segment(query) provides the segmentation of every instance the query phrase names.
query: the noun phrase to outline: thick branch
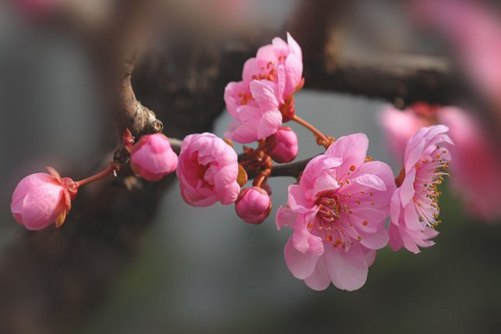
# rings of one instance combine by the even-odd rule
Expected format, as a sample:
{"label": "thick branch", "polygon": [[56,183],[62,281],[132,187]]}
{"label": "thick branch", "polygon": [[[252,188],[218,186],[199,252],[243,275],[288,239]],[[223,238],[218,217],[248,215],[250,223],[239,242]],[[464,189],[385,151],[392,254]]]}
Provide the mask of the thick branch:
{"label": "thick branch", "polygon": [[440,104],[452,104],[461,94],[458,84],[459,81],[452,72],[452,67],[448,60],[442,58],[420,55],[379,54],[367,55],[350,54],[337,38],[338,30],[343,18],[349,16],[352,2],[332,0],[304,0],[297,9],[284,29],[291,32],[303,47],[304,63],[305,88],[351,94],[366,97],[386,100],[400,107],[419,101]]}
{"label": "thick branch", "polygon": [[305,64],[306,88],[352,94],[366,97],[386,100],[400,107],[420,101],[425,101],[429,103],[446,105],[451,104],[458,100],[459,89],[458,82],[454,76],[448,63],[443,59],[425,56],[389,55],[385,57],[376,57],[372,59],[330,59],[328,55],[321,64],[317,62]]}

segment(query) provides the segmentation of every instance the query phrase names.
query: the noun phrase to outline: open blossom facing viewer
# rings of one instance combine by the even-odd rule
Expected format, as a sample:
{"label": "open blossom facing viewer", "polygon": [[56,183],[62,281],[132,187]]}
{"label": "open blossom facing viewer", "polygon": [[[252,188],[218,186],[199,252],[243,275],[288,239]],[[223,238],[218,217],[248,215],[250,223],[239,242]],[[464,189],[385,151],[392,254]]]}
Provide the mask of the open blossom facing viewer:
{"label": "open blossom facing viewer", "polygon": [[226,88],[224,97],[227,109],[232,119],[225,136],[239,143],[248,143],[268,137],[276,132],[284,120],[283,115],[293,115],[294,102],[292,96],[296,90],[300,89],[303,81],[302,76],[303,66],[301,49],[295,40],[288,33],[287,42],[279,38],[273,39],[272,44],[261,47],[258,51],[256,57],[248,59],[243,68],[242,81],[229,83]]}
{"label": "open blossom facing viewer", "polygon": [[179,158],[177,173],[182,197],[188,204],[200,207],[209,206],[219,201],[225,206],[236,201],[240,191],[240,187],[237,180],[239,170],[237,153],[227,143],[213,134],[209,133],[188,135],[183,141]]}
{"label": "open blossom facing viewer", "polygon": [[76,196],[78,187],[72,179],[68,178],[61,178],[59,174],[51,168],[48,169],[50,173],[37,173],[29,175],[22,179],[16,187],[12,196],[11,211],[16,221],[30,230],[40,230],[54,223],[58,227],[63,224],[67,214],[71,207],[71,200]]}
{"label": "open blossom facing viewer", "polygon": [[440,194],[437,188],[441,183],[450,159],[450,155],[446,146],[451,145],[453,141],[447,136],[448,128],[442,124],[420,129],[408,142],[405,153],[404,168],[398,179],[399,186],[393,195],[391,202],[391,223],[389,227],[390,245],[393,250],[397,250],[403,247],[414,253],[420,253],[419,247],[430,247],[435,243],[431,240],[439,233],[433,228],[438,224],[437,220],[439,215],[438,198]]}
{"label": "open blossom facing viewer", "polygon": [[168,139],[166,136],[160,133],[156,133],[142,136],[137,143],[132,146],[131,153],[131,167],[136,174],[149,181],[157,181],[161,179],[165,176],[175,171],[178,163],[178,157],[172,149]]}
{"label": "open blossom facing viewer", "polygon": [[290,185],[287,206],[280,208],[276,217],[277,227],[289,226],[294,232],[285,246],[285,257],[288,268],[296,278],[303,280],[312,289],[325,290],[331,282],[338,288],[350,291],[358,289],[365,284],[369,268],[375,260],[376,250],[384,247],[388,241],[388,235],[384,225],[389,213],[391,196],[395,188],[392,171],[387,164],[377,161],[366,162],[368,139],[364,134],[353,134],[339,139],[323,154],[311,160],[306,167],[298,185]]}

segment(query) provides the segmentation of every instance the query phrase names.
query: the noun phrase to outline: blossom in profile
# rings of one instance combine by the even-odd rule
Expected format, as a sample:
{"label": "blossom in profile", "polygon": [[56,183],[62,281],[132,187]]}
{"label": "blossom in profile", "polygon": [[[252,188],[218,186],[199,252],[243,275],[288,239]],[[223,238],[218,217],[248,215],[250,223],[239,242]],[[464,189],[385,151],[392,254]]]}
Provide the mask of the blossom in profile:
{"label": "blossom in profile", "polygon": [[338,288],[350,291],[358,289],[365,284],[369,268],[375,260],[376,250],[384,247],[388,242],[388,236],[385,226],[385,220],[389,214],[391,196],[395,188],[394,178],[390,167],[384,162],[367,160],[368,138],[363,134],[354,134],[340,138],[329,147],[325,153],[314,158],[307,165],[298,184],[289,186],[287,205],[278,210],[276,218],[277,226],[280,230],[284,226],[291,228],[293,232],[285,247],[285,258],[288,268],[295,277],[304,281],[313,290],[325,290],[331,282]]}
{"label": "blossom in profile", "polygon": [[209,206],[217,202],[227,205],[236,201],[240,191],[240,186],[237,180],[239,172],[238,159],[237,155],[233,148],[220,138],[210,133],[188,135],[183,141],[179,158],[177,173],[182,197],[188,204],[199,207]]}
{"label": "blossom in profile", "polygon": [[249,188],[243,189],[240,193],[235,205],[235,211],[240,218],[247,223],[252,224],[261,224],[269,215],[272,208],[272,204],[270,196],[264,189],[255,186]]}
{"label": "blossom in profile", "polygon": [[228,83],[224,96],[227,110],[231,117],[231,122],[224,136],[240,143],[248,143],[268,137],[278,131],[281,124],[294,114],[294,105],[293,94],[302,87],[303,81],[302,75],[303,69],[301,48],[289,33],[286,42],[279,38],[273,39],[272,44],[261,47],[258,51],[256,57],[250,58],[244,65],[241,81]]}
{"label": "blossom in profile", "polygon": [[156,133],[142,136],[137,143],[134,144],[131,149],[131,167],[136,174],[149,181],[157,181],[161,179],[165,176],[172,173],[176,170],[178,162],[178,158],[171,146],[167,137],[160,133]]}
{"label": "blossom in profile", "polygon": [[451,179],[450,184],[457,195],[466,205],[467,210],[472,214],[484,220],[494,220],[501,217],[501,207],[498,200],[501,196],[501,159],[494,144],[478,119],[471,113],[456,107],[437,107],[429,106],[423,103],[418,103],[404,110],[399,110],[392,107],[386,108],[381,114],[380,120],[385,132],[390,150],[397,157],[404,157],[407,142],[420,128],[437,124],[444,124],[450,129],[448,135],[456,145],[450,146],[448,148],[452,158],[450,163]]}
{"label": "blossom in profile", "polygon": [[432,240],[439,233],[434,229],[438,224],[439,209],[438,202],[440,194],[438,187],[447,173],[447,169],[450,158],[448,147],[453,143],[447,134],[448,128],[442,124],[420,129],[409,141],[406,147],[403,170],[397,179],[398,187],[391,198],[391,222],[389,226],[390,246],[395,251],[403,247],[414,253],[420,253],[419,247],[429,247],[435,244]]}
{"label": "blossom in profile", "polygon": [[11,212],[16,221],[24,226],[27,230],[39,230],[55,223],[57,227],[61,226],[64,222],[67,214],[71,208],[71,200],[76,196],[78,187],[72,179],[68,178],[61,178],[59,174],[52,168],[48,168],[49,173],[36,173],[27,176],[20,181],[14,190],[11,203]]}

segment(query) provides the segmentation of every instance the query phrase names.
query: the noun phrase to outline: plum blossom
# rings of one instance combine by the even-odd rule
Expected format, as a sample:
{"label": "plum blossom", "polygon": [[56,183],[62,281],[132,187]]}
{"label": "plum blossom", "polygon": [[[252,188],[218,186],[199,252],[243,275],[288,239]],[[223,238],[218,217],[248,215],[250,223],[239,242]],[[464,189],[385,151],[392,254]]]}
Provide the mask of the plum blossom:
{"label": "plum blossom", "polygon": [[165,176],[175,171],[178,163],[178,158],[171,146],[167,137],[160,133],[159,133],[142,136],[138,142],[131,147],[131,167],[136,174],[149,181],[157,181],[161,179]]}
{"label": "plum blossom", "polygon": [[227,109],[232,119],[225,136],[239,143],[248,143],[265,138],[275,133],[283,122],[294,113],[294,105],[293,94],[303,86],[302,73],[303,69],[301,48],[289,33],[286,42],[278,37],[273,39],[272,44],[261,47],[258,51],[256,57],[248,59],[244,65],[242,76],[242,81],[229,83],[226,88],[224,97]]}
{"label": "plum blossom", "polygon": [[270,196],[264,189],[255,186],[253,187],[244,189],[240,193],[235,205],[235,210],[237,214],[241,219],[250,224],[261,224],[269,215],[272,208],[272,204]]}
{"label": "plum blossom", "polygon": [[396,251],[403,247],[414,253],[420,253],[419,247],[429,247],[435,244],[432,239],[439,234],[434,228],[438,223],[439,208],[438,203],[439,194],[438,187],[445,176],[450,156],[447,146],[452,145],[452,141],[447,134],[448,128],[442,124],[420,129],[408,142],[405,153],[404,168],[397,181],[400,185],[394,193],[391,200],[391,223],[389,227],[390,245],[392,249]]}
{"label": "plum blossom", "polygon": [[375,260],[376,250],[384,247],[388,241],[388,235],[385,226],[385,219],[389,216],[390,200],[395,187],[393,174],[389,166],[381,161],[367,161],[368,138],[363,134],[354,134],[340,138],[329,147],[325,153],[314,158],[307,165],[298,184],[289,186],[287,205],[278,210],[276,220],[278,230],[287,225],[293,232],[285,247],[285,258],[288,268],[295,277],[305,281],[306,285],[315,290],[325,290],[331,282],[338,288],[350,291],[358,289],[365,284],[369,268]]}
{"label": "plum blossom", "polygon": [[27,230],[40,230],[54,223],[58,227],[63,224],[67,214],[71,208],[71,200],[76,196],[78,186],[71,178],[61,178],[59,174],[52,168],[48,168],[49,173],[36,173],[27,176],[20,181],[14,190],[11,203],[11,211],[13,216],[18,223],[23,225]]}
{"label": "plum blossom", "polygon": [[450,130],[448,135],[456,145],[449,147],[449,151],[453,159],[450,164],[451,176],[451,186],[458,195],[466,204],[469,212],[485,220],[492,220],[501,217],[501,207],[498,200],[501,196],[501,160],[493,143],[488,137],[479,121],[470,113],[456,107],[433,107],[420,103],[401,111],[391,107],[386,108],[381,114],[380,120],[385,131],[389,147],[396,156],[404,156],[407,142],[420,128],[433,125],[438,123],[446,125]]}
{"label": "plum blossom", "polygon": [[226,142],[210,133],[188,135],[183,141],[179,158],[177,173],[179,181],[181,194],[183,198],[188,204],[200,207],[209,206],[219,201],[225,206],[236,201],[240,191],[240,187],[237,181],[239,170],[237,153]]}

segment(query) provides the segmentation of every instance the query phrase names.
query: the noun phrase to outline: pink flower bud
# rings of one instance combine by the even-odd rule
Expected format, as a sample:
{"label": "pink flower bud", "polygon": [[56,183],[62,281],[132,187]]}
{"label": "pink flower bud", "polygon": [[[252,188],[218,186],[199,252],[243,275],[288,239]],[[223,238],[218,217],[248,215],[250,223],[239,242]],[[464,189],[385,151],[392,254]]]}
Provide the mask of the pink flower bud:
{"label": "pink flower bud", "polygon": [[290,128],[285,126],[281,126],[277,132],[266,139],[266,145],[267,151],[274,161],[281,163],[286,163],[290,162],[295,159],[298,153],[298,140],[297,136],[294,131]]}
{"label": "pink flower bud", "polygon": [[179,166],[177,173],[182,197],[188,204],[199,207],[209,206],[219,201],[225,206],[236,201],[241,188],[238,182],[239,168],[238,161],[238,157],[234,149],[221,139],[210,133],[204,133],[202,134],[195,134],[187,136],[183,141],[179,158]]}
{"label": "pink flower bud", "polygon": [[157,181],[176,170],[178,162],[178,157],[172,149],[168,139],[166,136],[160,133],[148,135],[142,136],[138,142],[132,147],[131,156],[131,166],[134,172],[143,178],[149,181]]}
{"label": "pink flower bud", "polygon": [[67,214],[71,207],[71,200],[76,196],[77,190],[77,186],[73,180],[69,178],[61,178],[57,172],[50,168],[49,169],[50,174],[46,173],[38,173],[32,174],[22,179],[16,187],[12,196],[11,209],[12,214],[17,222],[23,225],[30,230],[40,230],[54,223],[59,227],[63,224]]}
{"label": "pink flower bud", "polygon": [[247,223],[252,224],[260,224],[270,215],[272,204],[270,197],[266,191],[258,187],[253,187],[244,189],[240,193],[235,205],[235,209],[238,216]]}

